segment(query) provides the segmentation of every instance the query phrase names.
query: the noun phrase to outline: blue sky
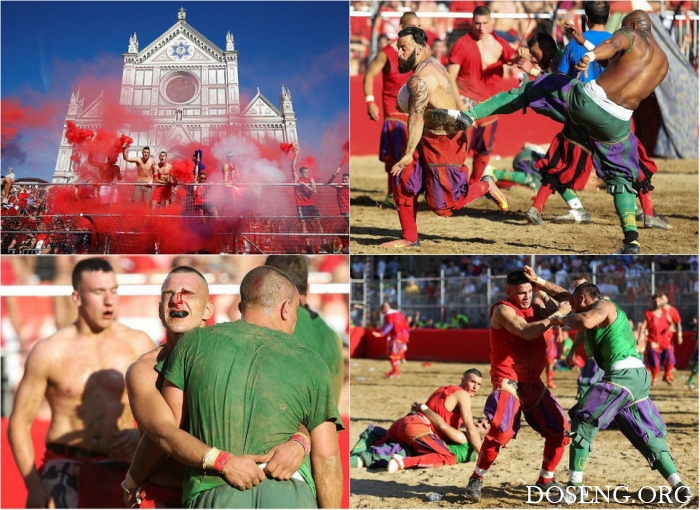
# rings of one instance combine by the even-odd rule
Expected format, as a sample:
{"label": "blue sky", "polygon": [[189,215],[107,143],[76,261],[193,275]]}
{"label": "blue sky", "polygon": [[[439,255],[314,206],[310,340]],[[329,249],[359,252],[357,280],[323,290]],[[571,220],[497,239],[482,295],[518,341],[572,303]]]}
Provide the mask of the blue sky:
{"label": "blue sky", "polygon": [[[1,92],[3,101],[13,97],[24,106],[37,104],[42,112],[50,112],[46,119],[18,132],[11,146],[5,148],[1,163],[3,174],[8,166],[14,166],[18,177],[33,176],[50,180],[55,164],[61,130],[72,90],[83,84],[83,91],[101,87],[118,91],[123,65],[122,54],[127,51],[130,36],[136,31],[141,50],[177,22],[177,13],[180,7],[186,8],[187,22],[220,48],[225,48],[225,35],[228,30],[234,35],[236,49],[239,53],[239,80],[242,98],[252,99],[257,87],[276,107],[282,85],[290,89],[298,122],[297,128],[301,144],[318,159],[340,159],[342,142],[347,140],[349,88],[348,69],[348,3],[335,1],[325,2],[240,2],[236,1],[216,2],[27,2],[4,1],[0,4]],[[94,98],[99,89],[92,95],[86,94],[86,107]]]}

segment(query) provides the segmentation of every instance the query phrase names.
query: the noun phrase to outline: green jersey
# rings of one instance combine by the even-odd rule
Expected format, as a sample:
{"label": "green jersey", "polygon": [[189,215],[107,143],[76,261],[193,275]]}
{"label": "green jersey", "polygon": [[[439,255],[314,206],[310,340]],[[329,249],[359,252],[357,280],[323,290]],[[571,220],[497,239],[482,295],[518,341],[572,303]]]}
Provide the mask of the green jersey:
{"label": "green jersey", "polygon": [[[172,350],[165,365],[164,376],[185,393],[189,419],[188,432],[208,445],[239,456],[245,454],[264,454],[274,446],[286,442],[302,423],[310,431],[326,421],[334,421],[338,430],[343,428],[334,400],[327,367],[318,355],[302,345],[293,337],[282,332],[250,324],[242,320],[236,322],[195,329],[185,334]],[[190,502],[197,494],[227,484],[216,472],[188,467],[183,487],[183,502]],[[315,493],[308,455],[299,471]]]}
{"label": "green jersey", "polygon": [[345,368],[342,356],[342,342],[336,332],[327,325],[320,315],[301,305],[298,310],[298,318],[293,335],[298,341],[318,354],[325,362],[330,372],[333,391],[336,401],[338,403],[345,373]]}
{"label": "green jersey", "polygon": [[632,357],[642,360],[641,356],[636,350],[636,343],[633,332],[628,319],[623,310],[617,306],[614,302],[610,301],[615,307],[617,312],[617,318],[612,324],[606,327],[593,329],[585,331],[585,341],[587,346],[591,351],[595,360],[598,365],[605,373],[609,373],[612,366],[617,362]]}

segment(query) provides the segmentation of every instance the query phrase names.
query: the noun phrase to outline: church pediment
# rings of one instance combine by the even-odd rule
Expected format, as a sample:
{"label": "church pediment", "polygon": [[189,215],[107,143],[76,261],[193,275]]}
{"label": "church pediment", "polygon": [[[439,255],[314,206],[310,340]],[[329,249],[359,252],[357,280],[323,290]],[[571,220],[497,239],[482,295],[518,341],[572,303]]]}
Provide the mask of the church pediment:
{"label": "church pediment", "polygon": [[258,118],[262,117],[275,118],[280,118],[281,116],[279,109],[274,106],[268,99],[261,95],[258,90],[258,93],[244,110],[242,116],[245,117],[253,117]]}
{"label": "church pediment", "polygon": [[179,147],[187,145],[195,141],[194,140],[191,135],[187,132],[183,126],[177,125],[167,134],[161,143],[161,147],[158,148],[158,152],[165,149],[168,153],[168,149],[174,147]]}
{"label": "church pediment", "polygon": [[142,64],[155,63],[161,64],[212,63],[219,63],[224,61],[224,55],[222,50],[185,22],[180,21],[138,53],[136,63]]}
{"label": "church pediment", "polygon": [[87,106],[79,116],[80,119],[101,119],[105,110],[105,103],[102,93],[100,96]]}

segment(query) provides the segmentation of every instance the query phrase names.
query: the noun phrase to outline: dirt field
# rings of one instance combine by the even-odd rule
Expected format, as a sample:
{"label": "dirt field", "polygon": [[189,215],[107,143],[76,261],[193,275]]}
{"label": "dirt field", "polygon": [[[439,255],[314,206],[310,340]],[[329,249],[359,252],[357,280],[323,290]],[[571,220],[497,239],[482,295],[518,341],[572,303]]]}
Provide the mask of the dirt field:
{"label": "dirt field", "polygon": [[[390,474],[384,471],[355,468],[351,470],[351,508],[528,508],[526,484],[533,485],[539,473],[544,441],[523,421],[518,437],[502,450],[496,462],[486,476],[481,501],[477,504],[467,502],[463,496],[467,481],[474,468],[474,463],[428,469],[411,469]],[[409,411],[412,402],[425,400],[435,388],[447,384],[458,384],[464,369],[471,368],[461,364],[434,363],[423,367],[421,362],[409,362],[401,366],[401,380],[384,379],[383,374],[390,368],[387,360],[352,359],[350,363],[351,377],[351,446],[355,443],[360,433],[371,423],[388,428],[392,421]],[[628,492],[620,491],[617,497],[631,496],[627,505],[607,503],[600,499],[598,504],[575,504],[570,508],[663,508],[671,505],[658,503],[659,485],[668,485],[658,472],[650,470],[646,461],[616,429],[598,433],[584,476],[584,482],[589,485],[628,486]],[[688,484],[696,495],[687,508],[698,508],[698,392],[681,387],[689,374],[685,371],[677,371],[675,385],[671,387],[663,383],[652,388],[651,395],[668,427],[668,443],[683,481]],[[553,391],[565,411],[574,405],[577,372],[556,372],[554,377],[558,388]],[[484,384],[476,397],[473,408],[475,417],[480,414],[491,387],[488,381],[488,366],[476,365],[484,375]],[[657,495],[657,503],[642,504],[638,499],[638,491],[645,486],[654,487]],[[558,480],[567,482],[568,449],[555,475]],[[442,501],[432,502],[427,498],[432,491],[442,495]],[[652,491],[646,488],[642,495],[644,501],[652,501]],[[537,507],[546,508],[544,502]]]}
{"label": "dirt field", "polygon": [[[531,254],[558,253],[603,254],[612,253],[621,247],[622,235],[618,218],[614,210],[611,196],[604,191],[583,191],[579,193],[582,202],[591,214],[592,223],[588,225],[563,225],[549,222],[540,226],[530,225],[524,215],[532,203],[534,192],[522,186],[515,186],[506,191],[510,206],[509,213],[500,213],[491,201],[480,199],[448,218],[439,217],[430,211],[422,198],[417,218],[421,246],[399,251],[406,254],[446,254],[450,253],[491,254]],[[659,171],[652,181],[655,187],[653,198],[657,212],[665,216],[674,228],[670,230],[648,229],[640,228],[640,243],[644,254],[676,253],[681,254],[698,253],[698,160],[657,160]],[[396,210],[378,206],[386,192],[386,176],[382,164],[373,156],[351,158],[351,254],[389,254],[390,250],[378,248],[378,244],[401,237],[401,232]],[[550,197],[543,215],[545,222],[569,211],[566,204],[558,195]],[[498,168],[509,168],[513,158],[504,158],[491,164]]]}

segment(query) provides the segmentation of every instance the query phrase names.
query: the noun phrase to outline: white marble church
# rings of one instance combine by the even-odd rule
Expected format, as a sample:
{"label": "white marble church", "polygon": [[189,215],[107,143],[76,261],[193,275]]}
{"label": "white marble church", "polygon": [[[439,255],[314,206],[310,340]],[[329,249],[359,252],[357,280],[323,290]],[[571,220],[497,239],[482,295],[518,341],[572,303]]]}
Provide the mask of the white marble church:
{"label": "white marble church", "polygon": [[[150,146],[152,155],[165,149],[170,160],[180,157],[189,159],[192,155],[179,153],[177,149],[195,141],[205,146],[213,146],[217,140],[239,133],[257,141],[270,140],[281,143],[296,143],[298,139],[290,91],[283,86],[279,98],[279,107],[272,104],[259,90],[247,105],[240,105],[238,53],[235,49],[233,36],[229,31],[225,38],[225,51],[220,48],[187,23],[185,9],[181,8],[177,15],[177,22],[158,38],[140,50],[136,33],[130,38],[127,53],[123,54],[124,63],[119,104],[133,112],[148,118],[147,127],[125,126],[117,134],[125,133],[135,140],[129,151],[132,156],[140,155],[143,146]],[[66,119],[74,122],[80,127],[95,130],[102,126],[105,102],[102,94],[86,106],[80,90],[72,94]],[[53,183],[68,183],[74,180],[74,168],[71,161],[72,149],[65,138],[65,124],[53,177]]]}

